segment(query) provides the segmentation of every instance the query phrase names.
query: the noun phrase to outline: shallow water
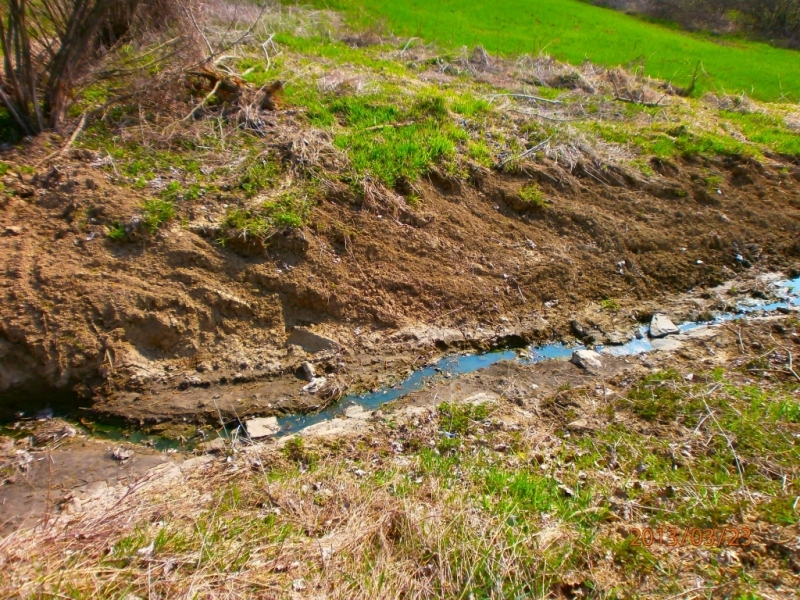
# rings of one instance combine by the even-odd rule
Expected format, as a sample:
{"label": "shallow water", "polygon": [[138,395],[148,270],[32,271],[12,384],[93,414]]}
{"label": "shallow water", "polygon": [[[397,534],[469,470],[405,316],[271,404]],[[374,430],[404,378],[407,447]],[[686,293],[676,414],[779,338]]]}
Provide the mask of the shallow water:
{"label": "shallow water", "polygon": [[[558,342],[539,346],[531,346],[517,350],[498,350],[480,354],[451,355],[413,372],[408,378],[394,385],[363,395],[354,394],[347,396],[337,403],[317,413],[305,415],[287,415],[278,419],[281,430],[278,436],[295,433],[307,427],[343,414],[350,406],[360,406],[367,410],[376,410],[386,403],[402,397],[438,380],[474,372],[505,360],[514,360],[529,364],[552,360],[569,360],[575,350],[585,349],[583,345],[570,346]],[[684,333],[705,325],[733,321],[755,313],[771,312],[792,306],[800,306],[800,277],[790,280],[778,281],[773,284],[782,298],[779,302],[754,301],[737,305],[737,312],[719,314],[712,322],[685,322],[678,325],[679,332]],[[191,448],[197,441],[183,442],[104,423],[94,423],[82,428],[95,437],[112,441],[123,441],[145,444],[162,450]],[[634,339],[621,346],[595,346],[595,351],[615,357],[640,355],[652,351],[653,347],[648,336],[648,325],[642,325]],[[237,423],[211,434],[227,438],[235,434],[242,424]],[[0,427],[0,432],[18,437],[26,430],[14,430]],[[66,414],[61,411],[47,408],[46,412]]]}
{"label": "shallow water", "polygon": [[[518,350],[500,350],[479,354],[456,355],[443,358],[434,365],[419,370],[397,385],[364,395],[349,395],[336,404],[318,413],[307,415],[292,415],[279,418],[281,429],[279,436],[294,433],[306,427],[343,414],[347,408],[356,405],[368,410],[374,410],[386,403],[420,389],[435,378],[452,376],[474,372],[504,360],[518,360],[524,363],[536,363],[548,360],[569,360],[574,351],[586,348],[582,345],[568,346],[560,342],[541,346],[532,346]],[[737,313],[721,313],[712,322],[685,322],[678,325],[679,332],[684,333],[705,325],[732,321],[755,313],[772,312],[782,308],[800,305],[800,277],[795,279],[779,281],[773,284],[784,299],[780,302],[743,304],[737,306]],[[603,354],[618,357],[639,355],[652,351],[653,347],[648,335],[649,326],[643,325],[634,339],[621,346],[597,346],[593,349]]]}

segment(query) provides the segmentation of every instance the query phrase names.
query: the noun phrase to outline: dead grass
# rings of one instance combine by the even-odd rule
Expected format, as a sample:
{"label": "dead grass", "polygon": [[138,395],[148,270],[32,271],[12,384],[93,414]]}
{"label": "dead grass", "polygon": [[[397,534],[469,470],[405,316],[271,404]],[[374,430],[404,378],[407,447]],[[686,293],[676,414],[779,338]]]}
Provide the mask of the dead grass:
{"label": "dead grass", "polygon": [[[319,440],[295,438],[281,445],[239,446],[232,456],[185,470],[160,470],[129,486],[107,490],[78,510],[63,501],[61,514],[32,530],[16,532],[0,543],[1,593],[21,597],[285,597],[387,598],[474,597],[656,597],[711,594],[740,598],[791,598],[797,585],[797,487],[797,387],[777,376],[753,382],[735,360],[727,371],[696,374],[691,382],[675,372],[614,384],[618,398],[598,411],[594,387],[571,388],[539,403],[543,418],[534,420],[512,404],[488,405],[444,404],[438,409],[392,414],[372,422],[372,431],[360,436]],[[695,527],[747,527],[751,537],[748,546],[635,544],[635,531],[645,528],[685,531]],[[639,404],[655,395],[676,409],[657,422],[637,414]],[[564,435],[579,406],[606,425],[580,434]]]}

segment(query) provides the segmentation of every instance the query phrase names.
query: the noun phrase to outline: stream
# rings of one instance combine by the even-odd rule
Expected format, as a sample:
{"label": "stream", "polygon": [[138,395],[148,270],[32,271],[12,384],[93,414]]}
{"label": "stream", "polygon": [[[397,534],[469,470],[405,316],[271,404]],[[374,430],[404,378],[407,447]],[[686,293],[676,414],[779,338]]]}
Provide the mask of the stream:
{"label": "stream", "polygon": [[[280,429],[278,436],[296,433],[311,425],[343,415],[348,408],[357,405],[368,411],[376,410],[383,405],[420,389],[436,380],[474,372],[505,360],[513,360],[528,364],[551,360],[570,360],[574,351],[584,349],[585,345],[568,345],[558,342],[513,350],[502,349],[479,354],[458,354],[447,356],[432,364],[415,371],[406,379],[390,387],[382,388],[367,394],[353,394],[316,413],[288,415],[278,418]],[[717,315],[714,320],[705,322],[685,322],[676,326],[681,334],[703,326],[733,321],[749,316],[800,306],[800,277],[772,283],[781,301],[773,302],[750,299],[737,305],[737,311]],[[123,441],[151,446],[162,451],[191,450],[198,441],[181,441],[100,422],[76,424],[78,428],[94,437],[111,441]],[[649,335],[649,326],[643,324],[630,342],[617,346],[593,346],[594,351],[616,357],[640,355],[654,350]],[[237,435],[243,425],[236,423],[209,434],[209,439],[218,436],[227,438]],[[16,427],[0,426],[0,434],[22,437],[30,433],[23,424]],[[75,416],[67,414],[55,403],[37,414],[43,416]]]}

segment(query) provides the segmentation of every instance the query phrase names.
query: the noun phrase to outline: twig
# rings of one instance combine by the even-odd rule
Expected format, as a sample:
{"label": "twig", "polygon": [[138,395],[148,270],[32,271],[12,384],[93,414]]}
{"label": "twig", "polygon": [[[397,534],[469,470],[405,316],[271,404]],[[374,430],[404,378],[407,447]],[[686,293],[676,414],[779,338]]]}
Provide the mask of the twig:
{"label": "twig", "polygon": [[538,113],[527,112],[512,108],[508,111],[528,116],[536,117],[555,122],[570,122],[582,120],[579,118],[563,119],[559,119]]}
{"label": "twig", "polygon": [[214,87],[210,93],[196,106],[192,110],[189,114],[178,122],[178,123],[186,121],[193,117],[197,111],[205,105],[205,104],[217,91],[223,80],[218,79]]}
{"label": "twig", "polygon": [[389,127],[394,127],[398,128],[415,124],[413,120],[400,123],[389,123],[368,127],[357,131],[354,133],[361,133],[365,132],[378,130]]}
{"label": "twig", "polygon": [[800,382],[800,376],[794,371],[792,361],[792,353],[788,351],[788,369]]}
{"label": "twig", "polygon": [[730,439],[725,432],[712,412],[704,398],[703,400],[704,406],[705,406],[710,417],[714,422],[725,440],[734,457],[742,488],[750,495],[747,487],[744,481],[742,468],[741,466],[741,462],[734,448]]}
{"label": "twig", "polygon": [[509,157],[499,165],[502,167],[504,166],[513,160],[519,160],[528,156],[536,151],[540,148],[548,143],[552,139],[552,135],[550,137],[515,157]]}
{"label": "twig", "polygon": [[661,106],[661,101],[668,95],[664,93],[659,100],[654,103],[650,102],[638,101],[634,99],[621,96],[615,96],[614,100],[625,102],[646,107],[653,107],[653,108]]}
{"label": "twig", "polygon": [[528,99],[540,102],[557,105],[563,105],[563,102],[558,100],[553,100],[536,96],[523,94],[504,93],[502,94],[493,94],[489,97],[510,97]]}
{"label": "twig", "polygon": [[82,132],[86,125],[88,116],[89,113],[85,111],[81,116],[78,124],[66,144],[58,150],[52,153],[34,165],[34,169],[38,169],[43,164],[54,158],[58,157],[66,151],[77,139]]}

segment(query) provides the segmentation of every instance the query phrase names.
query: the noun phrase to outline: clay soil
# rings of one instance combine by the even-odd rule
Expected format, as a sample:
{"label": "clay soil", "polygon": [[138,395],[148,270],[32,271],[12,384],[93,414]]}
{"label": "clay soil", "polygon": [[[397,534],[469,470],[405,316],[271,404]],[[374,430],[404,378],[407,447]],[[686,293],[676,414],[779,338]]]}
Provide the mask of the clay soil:
{"label": "clay soil", "polygon": [[[346,389],[366,389],[401,375],[445,351],[569,337],[569,322],[607,298],[620,307],[611,325],[625,334],[662,301],[677,293],[707,288],[755,271],[793,271],[800,262],[800,168],[777,157],[763,163],[734,158],[652,162],[659,174],[644,184],[611,169],[599,176],[578,167],[570,174],[548,162],[525,163],[517,174],[475,169],[470,180],[454,180],[434,172],[415,186],[422,196],[416,208],[393,216],[335,189],[317,203],[309,227],[275,236],[267,248],[217,243],[208,213],[223,210],[210,198],[185,205],[178,221],[154,236],[121,245],[106,238],[112,216],[135,214],[143,198],[136,190],[114,184],[106,169],[90,166],[95,157],[78,149],[57,160],[55,167],[27,169],[49,153],[42,139],[2,152],[12,171],[3,178],[7,193],[0,202],[0,389],[6,410],[31,410],[35,397],[47,401],[73,393],[84,413],[152,423],[172,420],[204,422],[246,414],[268,414],[317,408],[329,400],[303,391],[302,362],[310,361],[335,384],[332,399]],[[535,180],[550,200],[547,207],[519,212],[519,189]],[[718,191],[706,189],[709,173],[722,179]]]}

